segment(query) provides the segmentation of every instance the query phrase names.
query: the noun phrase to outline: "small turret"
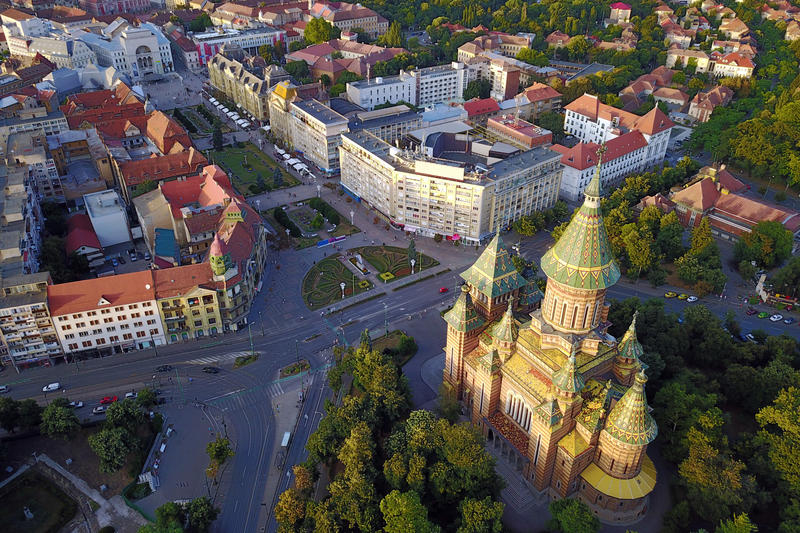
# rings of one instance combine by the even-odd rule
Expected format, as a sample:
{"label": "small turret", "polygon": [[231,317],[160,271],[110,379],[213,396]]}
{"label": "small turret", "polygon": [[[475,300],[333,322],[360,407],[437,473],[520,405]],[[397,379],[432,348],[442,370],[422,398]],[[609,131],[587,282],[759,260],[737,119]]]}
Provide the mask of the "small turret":
{"label": "small turret", "polygon": [[618,353],[614,362],[613,371],[619,382],[628,386],[632,385],[634,374],[641,368],[645,366],[641,359],[644,352],[641,344],[639,343],[636,332],[636,324],[638,311],[635,311],[631,324],[618,345]]}
{"label": "small turret", "polygon": [[654,440],[657,435],[657,424],[649,412],[644,389],[647,378],[643,370],[636,374],[634,383],[625,393],[609,413],[604,431],[619,442],[631,445],[645,446]]}
{"label": "small turret", "polygon": [[509,299],[507,308],[500,321],[492,328],[491,335],[493,338],[493,344],[502,355],[504,361],[508,359],[514,348],[518,334],[518,327],[513,316],[513,305],[514,299],[512,295]]}
{"label": "small turret", "polygon": [[568,358],[566,364],[553,374],[552,381],[559,394],[570,398],[576,395],[584,388],[585,382],[582,375],[577,369],[575,347]]}

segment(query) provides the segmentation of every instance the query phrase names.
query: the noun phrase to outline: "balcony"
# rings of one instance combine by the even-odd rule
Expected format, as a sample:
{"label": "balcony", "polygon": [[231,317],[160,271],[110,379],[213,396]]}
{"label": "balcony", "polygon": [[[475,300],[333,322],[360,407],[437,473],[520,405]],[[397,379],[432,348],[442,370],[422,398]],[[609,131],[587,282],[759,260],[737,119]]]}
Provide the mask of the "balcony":
{"label": "balcony", "polygon": [[174,316],[165,316],[165,320],[168,322],[172,322],[186,319],[186,317],[182,315],[178,315]]}

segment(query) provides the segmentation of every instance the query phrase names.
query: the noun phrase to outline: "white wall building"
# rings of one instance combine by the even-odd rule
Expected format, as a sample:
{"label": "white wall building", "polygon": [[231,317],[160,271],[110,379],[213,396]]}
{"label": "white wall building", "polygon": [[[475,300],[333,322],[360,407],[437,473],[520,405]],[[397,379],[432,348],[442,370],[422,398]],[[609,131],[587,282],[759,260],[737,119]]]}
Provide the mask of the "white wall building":
{"label": "white wall building", "polygon": [[125,208],[117,192],[113,190],[105,190],[94,193],[83,195],[85,206],[93,227],[102,247],[106,247],[132,240]]}
{"label": "white wall building", "polygon": [[112,353],[145,348],[166,343],[164,330],[156,304],[154,284],[152,270],[47,286],[48,302],[53,323],[64,353],[71,354],[80,352],[97,353]]}
{"label": "white wall building", "polygon": [[564,129],[566,133],[574,135],[583,142],[601,144],[621,136],[631,131],[640,131],[647,143],[647,148],[644,158],[643,167],[647,168],[660,164],[664,159],[671,130],[674,125],[670,119],[657,107],[641,117],[632,113],[603,104],[596,96],[585,94],[566,106]]}
{"label": "white wall building", "polygon": [[127,75],[131,80],[136,81],[141,79],[148,75],[170,72],[174,70],[174,66],[170,42],[156,26],[150,23],[143,23],[138,27],[130,24],[122,18],[118,18],[103,30],[101,35],[87,32],[78,33],[78,38],[88,45],[97,56],[98,63],[102,66],[112,66],[118,71]]}
{"label": "white wall building", "polygon": [[226,44],[237,45],[251,55],[258,55],[258,48],[264,45],[275,45],[279,42],[285,41],[286,31],[269,26],[259,28],[240,30],[219,27],[207,32],[190,34],[188,37],[196,44],[200,62],[204,66]]}
{"label": "white wall building", "polygon": [[292,103],[290,107],[290,127],[292,148],[301,153],[324,172],[330,174],[339,169],[339,152],[338,148],[341,144],[341,134],[347,131],[349,122],[347,118],[316,100],[312,99]]}

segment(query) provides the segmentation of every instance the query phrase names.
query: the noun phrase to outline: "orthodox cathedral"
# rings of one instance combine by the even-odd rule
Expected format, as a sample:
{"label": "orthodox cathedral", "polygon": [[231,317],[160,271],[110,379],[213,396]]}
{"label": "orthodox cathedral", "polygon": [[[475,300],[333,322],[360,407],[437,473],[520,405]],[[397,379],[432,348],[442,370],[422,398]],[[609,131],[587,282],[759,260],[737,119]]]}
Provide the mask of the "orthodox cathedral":
{"label": "orthodox cathedral", "polygon": [[607,289],[619,280],[620,271],[612,255],[601,213],[601,189],[598,171],[585,190],[585,201],[557,243],[542,257],[541,266],[548,279],[544,296],[533,281],[528,281],[515,268],[498,234],[475,263],[461,275],[466,282],[453,308],[444,315],[447,326],[444,384],[467,408],[472,422],[487,437],[488,445],[498,448],[537,491],[544,492],[551,498],[575,497],[585,502],[602,521],[609,523],[630,523],[645,515],[657,473],[645,450],[657,435],[657,426],[649,411],[644,390],[646,365],[640,360],[643,350],[636,336],[636,315],[620,341],[609,334]]}

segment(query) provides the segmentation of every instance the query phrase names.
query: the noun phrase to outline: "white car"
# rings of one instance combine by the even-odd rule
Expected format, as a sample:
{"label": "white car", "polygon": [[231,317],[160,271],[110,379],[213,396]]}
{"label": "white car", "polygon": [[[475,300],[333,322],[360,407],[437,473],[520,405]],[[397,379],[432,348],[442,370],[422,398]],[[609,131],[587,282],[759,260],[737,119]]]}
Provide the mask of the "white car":
{"label": "white car", "polygon": [[138,394],[136,392],[132,391],[125,394],[125,396],[126,399],[133,399],[137,398]]}
{"label": "white car", "polygon": [[94,414],[101,414],[105,412],[106,412],[107,408],[105,405],[101,405],[96,407],[92,410],[93,415]]}
{"label": "white car", "polygon": [[85,404],[81,401],[72,401],[69,403],[69,407],[75,409],[82,408],[84,405]]}
{"label": "white car", "polygon": [[690,303],[692,303],[698,301],[698,298],[695,296],[690,296],[687,298],[687,302]]}
{"label": "white car", "polygon": [[770,321],[774,322],[778,322],[782,320],[783,320],[783,316],[780,314],[775,314],[771,316],[770,317]]}
{"label": "white car", "polygon": [[3,386],[0,386],[0,393],[8,393],[9,391],[9,387],[5,385],[1,385]]}
{"label": "white car", "polygon": [[61,388],[61,387],[60,383],[56,382],[47,385],[42,388],[43,393],[44,392],[50,392],[55,391]]}

